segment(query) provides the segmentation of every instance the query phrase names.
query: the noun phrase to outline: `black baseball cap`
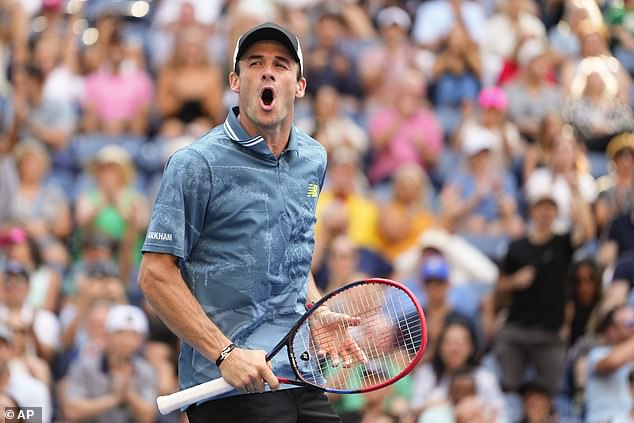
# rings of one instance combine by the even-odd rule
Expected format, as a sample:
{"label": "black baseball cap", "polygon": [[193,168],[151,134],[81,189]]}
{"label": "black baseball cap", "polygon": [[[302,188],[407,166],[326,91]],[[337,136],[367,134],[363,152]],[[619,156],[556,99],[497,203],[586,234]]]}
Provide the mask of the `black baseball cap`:
{"label": "black baseball cap", "polygon": [[240,36],[236,44],[233,58],[233,68],[235,71],[237,63],[249,46],[258,41],[269,40],[276,41],[287,47],[289,51],[300,67],[300,73],[303,74],[303,57],[301,48],[299,43],[299,39],[293,33],[279,25],[271,22],[266,22],[251,29]]}

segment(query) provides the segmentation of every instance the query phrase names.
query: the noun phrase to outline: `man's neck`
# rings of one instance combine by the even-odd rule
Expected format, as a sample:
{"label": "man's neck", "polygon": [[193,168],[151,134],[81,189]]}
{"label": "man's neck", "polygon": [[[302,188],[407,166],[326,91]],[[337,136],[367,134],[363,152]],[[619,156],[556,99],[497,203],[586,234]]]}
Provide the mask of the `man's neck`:
{"label": "man's neck", "polygon": [[274,156],[279,157],[286,147],[289,141],[292,122],[291,118],[273,127],[262,127],[258,126],[243,113],[238,114],[238,120],[246,131],[249,136],[261,135]]}
{"label": "man's neck", "polygon": [[280,127],[276,127],[275,129],[260,132],[271,152],[277,157],[279,157],[285,149],[287,147],[290,135],[290,127],[284,129]]}
{"label": "man's neck", "polygon": [[550,240],[554,235],[552,230],[548,228],[531,227],[528,232],[528,238],[531,243],[536,244],[542,244]]}

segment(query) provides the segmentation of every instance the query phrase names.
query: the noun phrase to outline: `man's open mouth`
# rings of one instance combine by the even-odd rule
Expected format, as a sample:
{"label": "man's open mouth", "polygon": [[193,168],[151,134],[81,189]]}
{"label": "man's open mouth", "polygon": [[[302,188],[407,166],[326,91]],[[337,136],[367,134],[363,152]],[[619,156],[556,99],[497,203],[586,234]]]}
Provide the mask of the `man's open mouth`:
{"label": "man's open mouth", "polygon": [[271,105],[274,99],[274,91],[270,88],[264,88],[261,93],[261,98],[264,105],[269,106]]}

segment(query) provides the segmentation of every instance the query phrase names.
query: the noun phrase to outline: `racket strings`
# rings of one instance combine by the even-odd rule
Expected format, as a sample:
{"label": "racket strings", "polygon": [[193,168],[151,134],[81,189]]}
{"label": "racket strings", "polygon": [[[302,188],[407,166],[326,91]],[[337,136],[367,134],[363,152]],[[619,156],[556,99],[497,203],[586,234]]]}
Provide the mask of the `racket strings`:
{"label": "racket strings", "polygon": [[[400,374],[410,365],[422,347],[425,330],[422,319],[409,295],[399,288],[384,284],[377,283],[358,285],[334,295],[313,312],[296,335],[293,344],[296,363],[303,379],[307,382],[327,389],[345,391],[363,390],[386,383]],[[342,319],[342,315],[359,318],[355,319]]]}

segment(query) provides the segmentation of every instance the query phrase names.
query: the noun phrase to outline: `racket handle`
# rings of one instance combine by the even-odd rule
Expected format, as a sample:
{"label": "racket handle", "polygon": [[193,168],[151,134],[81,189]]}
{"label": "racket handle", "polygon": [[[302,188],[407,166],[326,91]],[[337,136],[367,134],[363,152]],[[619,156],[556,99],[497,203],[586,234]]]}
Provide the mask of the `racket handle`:
{"label": "racket handle", "polygon": [[157,397],[157,405],[161,414],[165,415],[171,412],[201,401],[226,393],[235,389],[230,385],[221,377],[171,394]]}

